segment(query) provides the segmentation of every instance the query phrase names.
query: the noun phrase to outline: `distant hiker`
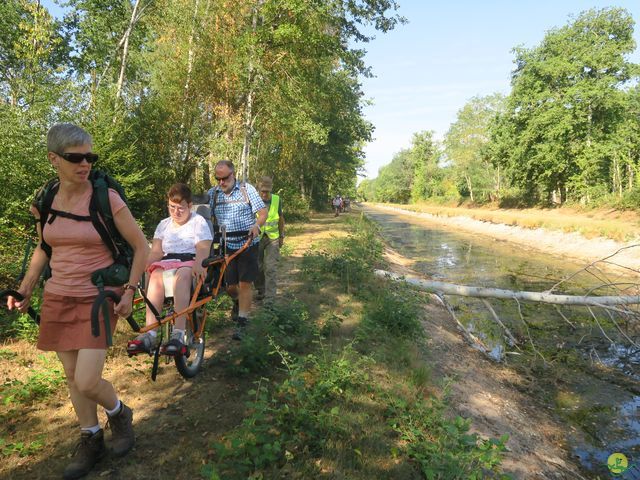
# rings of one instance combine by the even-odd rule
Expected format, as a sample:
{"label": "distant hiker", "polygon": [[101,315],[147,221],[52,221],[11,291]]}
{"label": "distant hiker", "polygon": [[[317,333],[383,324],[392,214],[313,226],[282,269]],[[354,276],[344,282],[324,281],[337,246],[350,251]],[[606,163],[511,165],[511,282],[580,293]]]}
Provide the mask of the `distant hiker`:
{"label": "distant hiker", "polygon": [[232,253],[240,249],[245,242],[245,237],[233,236],[233,232],[248,232],[249,237],[253,239],[249,248],[233,259],[226,270],[225,276],[227,284],[227,291],[234,300],[234,307],[232,315],[236,323],[236,329],[233,335],[234,340],[240,340],[248,323],[248,318],[251,308],[253,291],[252,286],[258,274],[258,246],[261,229],[267,220],[267,210],[262,200],[253,186],[244,182],[238,182],[235,177],[235,170],[232,162],[225,160],[218,162],[215,167],[215,178],[218,185],[209,190],[210,206],[214,224],[226,226],[228,252]]}
{"label": "distant hiker", "polygon": [[340,196],[336,195],[332,200],[332,205],[334,212],[335,216],[338,216],[341,208],[342,200]]}
{"label": "distant hiker", "polygon": [[[147,290],[147,298],[153,304],[157,311],[161,311],[165,296],[164,277],[171,273],[173,285],[174,311],[178,312],[187,308],[190,302],[192,277],[198,278],[206,273],[201,262],[208,256],[213,238],[208,224],[204,217],[192,211],[192,192],[186,184],[176,183],[169,188],[167,199],[169,217],[162,220],[155,230],[151,251],[147,261],[147,271],[150,275]],[[186,314],[177,318],[169,341],[163,348],[163,353],[172,356],[186,354],[184,339],[186,323]],[[130,342],[127,349],[129,354],[150,353],[156,346],[156,330],[151,330],[140,335]],[[151,309],[147,305],[146,316],[146,324],[150,325],[157,321]]]}
{"label": "distant hiker", "polygon": [[[51,193],[54,197],[43,221],[44,229],[38,228],[40,243],[34,252],[27,273],[18,290],[25,300],[19,302],[9,296],[8,307],[23,311],[28,307],[34,289],[48,262],[51,268],[51,277],[46,281],[41,309],[41,319],[37,348],[46,351],[55,351],[64,367],[70,398],[81,428],[80,442],[63,475],[65,479],[75,479],[86,475],[105,453],[104,434],[98,419],[97,404],[105,409],[112,432],[110,446],[115,456],[125,455],[133,446],[135,440],[132,422],[132,410],[119,400],[112,384],[102,377],[106,354],[106,333],[103,328],[99,337],[92,337],[90,320],[92,305],[98,294],[98,287],[92,283],[92,272],[114,264],[112,252],[91,219],[96,212],[93,199],[99,187],[93,181],[92,165],[98,160],[98,155],[92,153],[92,140],[89,134],[78,126],[66,123],[54,125],[47,134],[48,160],[57,172],[58,181],[54,182]],[[147,242],[125,202],[115,190],[108,189],[108,201],[117,231],[133,249],[133,259],[126,285],[117,287],[105,287],[115,290],[122,298],[117,305],[110,304],[112,333],[116,326],[115,314],[125,317],[131,314],[133,293],[143,271],[148,252]],[[30,210],[38,220],[41,214],[36,205],[41,204],[38,198]]]}
{"label": "distant hiker", "polygon": [[268,214],[266,222],[261,232],[261,236],[259,245],[258,260],[259,271],[256,283],[256,288],[258,292],[258,299],[263,299],[270,301],[274,299],[276,295],[277,285],[277,272],[280,255],[280,250],[284,241],[284,232],[285,222],[282,210],[282,202],[280,196],[272,193],[273,185],[272,178],[265,176],[260,179],[258,186],[259,193],[268,210]]}

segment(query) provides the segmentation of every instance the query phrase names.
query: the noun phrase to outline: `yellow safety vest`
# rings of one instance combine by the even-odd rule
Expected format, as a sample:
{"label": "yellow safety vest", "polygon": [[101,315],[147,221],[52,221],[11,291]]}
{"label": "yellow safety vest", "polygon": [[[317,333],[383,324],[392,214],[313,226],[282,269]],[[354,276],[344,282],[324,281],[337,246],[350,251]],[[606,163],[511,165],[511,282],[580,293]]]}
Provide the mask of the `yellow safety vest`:
{"label": "yellow safety vest", "polygon": [[262,228],[260,233],[265,234],[271,239],[275,239],[279,237],[279,209],[280,199],[278,195],[272,194],[271,202],[270,207],[265,225]]}

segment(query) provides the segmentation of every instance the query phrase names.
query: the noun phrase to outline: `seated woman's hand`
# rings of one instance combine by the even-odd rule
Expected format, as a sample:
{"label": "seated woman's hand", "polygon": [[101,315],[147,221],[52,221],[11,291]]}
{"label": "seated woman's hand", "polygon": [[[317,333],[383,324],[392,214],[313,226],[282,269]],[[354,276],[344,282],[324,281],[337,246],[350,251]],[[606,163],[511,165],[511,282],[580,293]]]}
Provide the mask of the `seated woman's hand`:
{"label": "seated woman's hand", "polygon": [[192,272],[193,278],[194,276],[196,280],[200,278],[205,276],[206,272],[206,268],[202,267],[201,263],[195,262],[195,263],[192,267]]}

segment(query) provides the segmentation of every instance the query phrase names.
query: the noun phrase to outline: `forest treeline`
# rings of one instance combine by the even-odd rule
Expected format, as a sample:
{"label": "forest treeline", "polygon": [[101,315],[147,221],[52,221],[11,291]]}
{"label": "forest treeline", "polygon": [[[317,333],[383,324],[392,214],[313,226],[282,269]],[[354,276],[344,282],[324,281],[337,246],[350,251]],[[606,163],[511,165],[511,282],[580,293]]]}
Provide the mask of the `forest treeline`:
{"label": "forest treeline", "polygon": [[299,212],[326,203],[331,193],[355,191],[356,175],[363,163],[363,145],[371,136],[373,126],[362,117],[363,96],[358,77],[370,74],[363,60],[365,46],[374,31],[385,32],[405,20],[398,16],[396,1],[350,0],[64,0],[64,17],[56,18],[37,0],[2,0],[0,6],[0,163],[3,176],[0,209],[1,254],[10,253],[34,231],[28,210],[34,191],[55,173],[46,159],[46,131],[55,122],[70,121],[85,127],[94,137],[94,151],[101,156],[97,166],[109,171],[125,185],[134,213],[148,231],[164,213],[164,193],[175,180],[189,183],[196,192],[210,188],[213,164],[221,159],[232,159],[250,182],[265,174],[273,175],[276,189],[286,198],[288,212]]}
{"label": "forest treeline", "polygon": [[637,208],[640,204],[640,67],[628,59],[637,47],[633,38],[634,21],[626,10],[617,7],[586,11],[571,19],[566,26],[548,31],[539,45],[532,48],[517,47],[513,49],[515,67],[511,74],[511,92],[506,96],[499,94],[473,98],[462,108],[442,141],[435,140],[433,131],[427,130],[414,134],[411,146],[397,153],[389,164],[381,168],[376,179],[362,181],[357,192],[361,198],[374,201],[404,203],[426,200],[434,201],[468,199],[474,203],[496,202],[505,207],[563,204],[567,202],[585,205],[609,205],[625,208]]}

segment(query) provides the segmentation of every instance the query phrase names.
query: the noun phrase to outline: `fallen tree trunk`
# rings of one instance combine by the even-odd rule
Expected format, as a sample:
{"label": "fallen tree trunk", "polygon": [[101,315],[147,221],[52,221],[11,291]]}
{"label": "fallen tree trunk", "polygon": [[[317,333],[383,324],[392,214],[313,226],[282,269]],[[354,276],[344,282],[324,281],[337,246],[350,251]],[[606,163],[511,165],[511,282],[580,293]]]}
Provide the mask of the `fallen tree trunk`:
{"label": "fallen tree trunk", "polygon": [[467,286],[435,281],[425,280],[415,277],[398,275],[394,273],[382,270],[375,270],[376,275],[390,278],[397,281],[403,281],[428,291],[452,295],[485,298],[516,299],[520,301],[539,302],[560,305],[604,306],[640,304],[640,295],[632,296],[584,296],[562,295],[540,292],[515,291],[503,289]]}

